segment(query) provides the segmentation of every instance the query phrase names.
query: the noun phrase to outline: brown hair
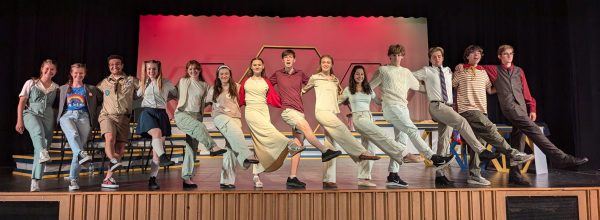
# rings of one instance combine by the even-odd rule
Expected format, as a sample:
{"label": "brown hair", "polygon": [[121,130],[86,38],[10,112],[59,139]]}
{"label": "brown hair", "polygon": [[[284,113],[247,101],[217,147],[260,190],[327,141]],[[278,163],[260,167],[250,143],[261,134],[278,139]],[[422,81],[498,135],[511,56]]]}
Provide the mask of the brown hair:
{"label": "brown hair", "polygon": [[230,77],[228,84],[229,86],[228,91],[230,95],[233,100],[237,100],[237,88],[236,84],[232,78],[233,77],[231,69],[226,65],[222,65],[217,68],[216,72],[216,76],[214,84],[213,99],[212,98],[213,104],[217,102],[217,98],[221,93],[223,88],[221,80],[219,78],[219,71],[222,69],[226,69],[229,71]]}
{"label": "brown hair", "polygon": [[113,59],[117,59],[121,61],[122,63],[123,61],[123,57],[119,55],[110,55],[109,57],[108,55],[107,62]]}
{"label": "brown hair", "polygon": [[394,44],[389,46],[387,54],[388,56],[396,54],[400,54],[400,55],[404,56],[406,52],[404,46],[403,46],[399,44]]}
{"label": "brown hair", "polygon": [[198,78],[199,76],[199,81],[200,81],[204,82],[205,80],[203,79],[202,72],[201,64],[197,61],[195,60],[191,60],[186,63],[185,70],[184,78],[190,78],[190,76],[188,72],[187,73],[187,68],[188,70],[190,66],[194,65],[200,72]]}
{"label": "brown hair", "polygon": [[67,84],[68,86],[67,93],[71,93],[72,91],[73,78],[71,74],[73,73],[73,69],[77,68],[81,68],[83,69],[85,73],[87,73],[87,69],[85,64],[79,63],[74,63],[76,64],[72,64],[70,68],[69,78]]}
{"label": "brown hair", "polygon": [[368,82],[367,74],[365,68],[361,65],[358,65],[354,66],[351,72],[351,75],[349,79],[349,85],[348,87],[351,94],[355,94],[356,92],[356,87],[357,83],[355,79],[354,78],[358,69],[362,69],[364,73],[364,79],[361,84],[362,89],[364,94],[371,94],[372,90],[369,83]]}
{"label": "brown hair", "polygon": [[294,59],[296,55],[295,53],[296,52],[290,49],[287,49],[283,51],[281,55],[282,59],[286,56],[288,55],[292,55]]}
{"label": "brown hair", "polygon": [[58,69],[57,64],[54,60],[50,59],[45,59],[42,63],[40,67],[40,73],[38,77],[32,77],[31,79],[35,81],[39,79],[40,77],[41,79],[42,74],[42,70],[45,64],[46,65],[54,65],[57,70],[57,67]]}
{"label": "brown hair", "polygon": [[513,49],[514,52],[514,48],[510,45],[505,44],[498,47],[497,55],[502,55],[503,52],[509,49]]}
{"label": "brown hair", "polygon": [[251,59],[249,68],[247,70],[244,75],[244,78],[248,78],[253,76],[252,66],[252,62],[256,60],[257,60],[261,61],[263,65],[263,69],[261,73],[261,77],[265,77],[266,68],[264,67],[264,63],[265,63],[263,59],[259,57],[254,57],[256,58]]}
{"label": "brown hair", "polygon": [[476,52],[480,52],[483,57],[483,50],[480,46],[476,45],[470,45],[465,49],[464,54],[464,56],[463,57],[465,62],[469,62],[468,61],[467,57],[472,53]]}
{"label": "brown hair", "polygon": [[157,83],[159,90],[162,90],[162,75],[161,62],[157,60],[148,60],[143,62],[142,67],[141,85],[140,86],[142,90],[141,91],[145,92],[146,87],[149,82],[150,79],[147,78],[146,65],[152,63],[157,65],[158,73],[157,79]]}

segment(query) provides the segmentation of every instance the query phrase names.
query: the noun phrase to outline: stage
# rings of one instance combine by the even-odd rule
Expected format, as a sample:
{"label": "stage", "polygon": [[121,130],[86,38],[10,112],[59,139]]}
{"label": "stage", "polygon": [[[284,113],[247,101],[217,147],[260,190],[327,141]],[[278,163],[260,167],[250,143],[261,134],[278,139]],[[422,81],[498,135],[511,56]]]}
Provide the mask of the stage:
{"label": "stage", "polygon": [[[531,187],[508,185],[508,173],[486,170],[482,175],[493,183],[488,187],[480,187],[466,184],[467,173],[455,164],[451,166],[449,178],[455,181],[454,187],[437,188],[434,183],[434,171],[421,163],[404,163],[399,174],[410,186],[405,189],[387,189],[385,183],[389,158],[384,158],[376,162],[373,168],[373,182],[378,186],[366,188],[356,186],[356,165],[346,156],[338,158],[338,189],[323,189],[321,182],[321,161],[316,159],[302,159],[297,177],[308,184],[306,189],[296,190],[286,189],[285,182],[289,172],[289,159],[279,171],[260,175],[265,188],[253,188],[252,171],[239,169],[235,190],[220,190],[219,185],[221,158],[217,157],[212,158],[202,156],[196,168],[196,174],[193,179],[200,187],[193,190],[183,190],[179,166],[160,171],[157,178],[161,188],[156,191],[149,191],[147,185],[148,174],[139,171],[121,172],[115,176],[121,187],[117,190],[104,189],[99,186],[103,176],[95,175],[83,175],[80,181],[81,191],[68,192],[68,183],[62,178],[44,179],[40,186],[43,192],[29,193],[30,178],[5,171],[0,178],[0,204],[7,205],[6,201],[57,201],[56,210],[60,219],[499,219],[527,217],[526,213],[535,213],[565,219],[599,219],[600,173],[596,171],[581,172],[558,170],[552,170],[547,174],[523,174],[532,183]],[[512,208],[507,202],[511,199],[542,199],[536,202],[528,202]],[[545,206],[544,200],[552,200],[553,209]],[[563,204],[551,199],[566,199]],[[569,204],[576,208],[565,209]]]}

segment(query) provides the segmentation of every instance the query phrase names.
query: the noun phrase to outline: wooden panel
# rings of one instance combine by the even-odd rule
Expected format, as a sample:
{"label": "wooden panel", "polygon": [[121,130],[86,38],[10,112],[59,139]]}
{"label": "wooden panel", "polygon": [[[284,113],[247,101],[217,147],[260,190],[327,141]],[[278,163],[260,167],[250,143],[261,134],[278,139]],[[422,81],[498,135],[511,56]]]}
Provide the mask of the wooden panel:
{"label": "wooden panel", "polygon": [[328,191],[254,191],[226,192],[222,191],[208,192],[83,192],[78,194],[48,193],[33,194],[29,193],[0,193],[0,201],[60,201],[60,219],[212,219],[346,219],[485,219],[494,220],[506,218],[506,196],[578,196],[580,219],[600,219],[600,187],[585,188],[531,189],[523,188],[515,189],[499,188],[455,189],[417,189],[395,190],[350,190]]}

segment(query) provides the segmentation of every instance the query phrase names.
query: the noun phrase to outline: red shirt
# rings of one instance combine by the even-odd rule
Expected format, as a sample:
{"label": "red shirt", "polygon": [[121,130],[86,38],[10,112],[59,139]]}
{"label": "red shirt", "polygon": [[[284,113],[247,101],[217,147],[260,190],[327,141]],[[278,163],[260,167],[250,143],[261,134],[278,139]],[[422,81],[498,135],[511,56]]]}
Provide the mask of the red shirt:
{"label": "red shirt", "polygon": [[[274,89],[271,83],[265,78],[263,78],[268,86],[268,90],[266,95],[267,97],[266,98],[267,104],[277,108],[281,108],[281,100],[279,96]],[[240,107],[245,105],[245,91],[244,87],[246,82],[249,78],[250,77],[247,77],[242,80],[241,85],[239,92],[238,98],[239,104]]]}
{"label": "red shirt", "polygon": [[[536,113],[536,101],[532,96],[531,94],[525,77],[524,71],[521,67],[521,82],[523,89],[523,96],[528,107],[530,112]],[[481,65],[486,71],[492,83],[495,82],[498,76],[497,67],[497,65]],[[508,68],[507,68],[503,66],[500,67],[509,70],[509,72],[513,70],[514,69],[514,65],[512,65]]]}
{"label": "red shirt", "polygon": [[278,70],[269,77],[269,80],[273,86],[278,85],[280,95],[282,104],[282,108],[287,108],[294,109],[298,111],[303,113],[303,104],[302,100],[301,91],[302,87],[309,81],[310,76],[301,70],[294,69],[292,74],[288,73],[283,69]]}

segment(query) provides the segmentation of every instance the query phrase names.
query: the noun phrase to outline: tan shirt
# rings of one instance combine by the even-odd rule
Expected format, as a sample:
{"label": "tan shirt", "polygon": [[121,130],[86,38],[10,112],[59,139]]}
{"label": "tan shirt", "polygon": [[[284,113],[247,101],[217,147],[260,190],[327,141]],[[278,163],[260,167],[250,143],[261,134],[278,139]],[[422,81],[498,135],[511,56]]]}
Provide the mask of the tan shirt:
{"label": "tan shirt", "polygon": [[138,79],[132,76],[123,75],[110,76],[101,81],[96,87],[103,93],[104,97],[102,109],[99,115],[105,115],[109,114],[113,115],[130,114],[133,109],[133,101],[134,93],[139,87],[139,83]]}
{"label": "tan shirt", "polygon": [[329,77],[322,73],[318,73],[311,76],[307,84],[302,88],[302,93],[305,93],[314,87],[315,89],[315,94],[316,98],[315,102],[315,112],[322,111],[329,111],[337,114],[340,112],[338,102],[338,94],[340,94],[341,89],[339,85],[339,80],[333,74],[330,79]]}
{"label": "tan shirt", "polygon": [[[230,117],[235,118],[241,118],[241,113],[238,102],[237,97],[231,97],[228,90],[225,90],[217,97],[216,102],[212,104],[212,116],[213,118],[219,115],[224,114]],[[207,94],[206,99],[206,103],[210,103],[213,102],[214,87],[210,87]],[[236,92],[239,92],[240,85],[236,83]]]}
{"label": "tan shirt", "polygon": [[452,86],[457,88],[457,100],[458,112],[460,113],[471,110],[477,110],[487,114],[487,98],[486,89],[491,88],[491,82],[485,70],[481,69],[472,68],[468,68],[463,71],[455,73],[452,80]]}

